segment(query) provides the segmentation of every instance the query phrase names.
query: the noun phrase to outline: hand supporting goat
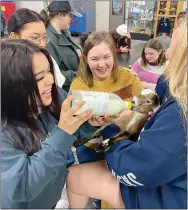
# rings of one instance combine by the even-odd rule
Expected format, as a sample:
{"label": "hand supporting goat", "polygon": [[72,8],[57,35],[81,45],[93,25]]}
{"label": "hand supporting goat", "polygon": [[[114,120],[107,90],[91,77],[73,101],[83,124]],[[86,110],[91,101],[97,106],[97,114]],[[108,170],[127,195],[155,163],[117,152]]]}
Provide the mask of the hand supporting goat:
{"label": "hand supporting goat", "polygon": [[140,132],[144,126],[147,121],[149,116],[148,113],[150,112],[154,112],[159,105],[159,101],[158,97],[155,92],[154,92],[149,89],[144,89],[139,95],[133,98],[132,102],[133,106],[132,109],[132,113],[131,113],[122,120],[120,121],[115,120],[114,118],[110,118],[110,123],[106,125],[101,127],[101,128],[94,132],[92,136],[88,138],[80,140],[77,140],[74,144],[75,148],[81,145],[86,143],[92,139],[97,138],[102,136],[102,130],[108,125],[113,123],[120,127],[120,131],[121,130],[118,134],[111,138],[105,140],[97,146],[95,150],[98,151],[105,151],[109,149],[112,145],[119,141],[128,139],[131,140],[136,141],[138,137]]}

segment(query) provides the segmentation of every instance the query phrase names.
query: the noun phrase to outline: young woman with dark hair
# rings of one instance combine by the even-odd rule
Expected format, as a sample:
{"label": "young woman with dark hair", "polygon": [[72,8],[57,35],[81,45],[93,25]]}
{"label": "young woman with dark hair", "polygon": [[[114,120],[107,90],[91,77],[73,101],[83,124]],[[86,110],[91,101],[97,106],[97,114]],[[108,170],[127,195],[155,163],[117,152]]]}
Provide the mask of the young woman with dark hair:
{"label": "young woman with dark hair", "polygon": [[73,96],[69,96],[66,100],[66,93],[61,89],[57,89],[54,80],[54,75],[53,64],[50,56],[46,50],[38,47],[29,41],[22,40],[5,39],[1,41],[1,86],[2,90],[1,101],[1,112],[2,116],[1,121],[1,194],[2,208],[33,209],[48,209],[53,207],[59,200],[64,186],[67,174],[67,155],[77,137],[82,138],[92,134],[95,129],[86,122],[91,116],[91,109],[77,116],[74,116],[75,111],[79,109],[84,103],[82,102],[69,108]]}
{"label": "young woman with dark hair", "polygon": [[[17,11],[10,16],[8,23],[8,33],[10,38],[15,39],[24,39],[32,41],[40,47],[45,48],[46,46],[46,31],[44,23],[44,19],[36,12],[32,10],[26,8],[22,8],[17,10],[15,10]],[[63,85],[65,81],[65,77],[61,74],[60,70],[55,60],[51,57],[54,65],[54,71],[57,83],[58,86],[62,88]]]}

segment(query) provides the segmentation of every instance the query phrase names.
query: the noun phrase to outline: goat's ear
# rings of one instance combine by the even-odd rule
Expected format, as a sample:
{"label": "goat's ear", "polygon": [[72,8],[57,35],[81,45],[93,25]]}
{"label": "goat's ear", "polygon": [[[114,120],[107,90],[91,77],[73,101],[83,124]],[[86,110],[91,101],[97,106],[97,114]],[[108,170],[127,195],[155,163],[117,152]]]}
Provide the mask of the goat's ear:
{"label": "goat's ear", "polygon": [[158,96],[157,95],[156,93],[154,96],[154,105],[158,106],[159,104],[160,106],[160,101]]}

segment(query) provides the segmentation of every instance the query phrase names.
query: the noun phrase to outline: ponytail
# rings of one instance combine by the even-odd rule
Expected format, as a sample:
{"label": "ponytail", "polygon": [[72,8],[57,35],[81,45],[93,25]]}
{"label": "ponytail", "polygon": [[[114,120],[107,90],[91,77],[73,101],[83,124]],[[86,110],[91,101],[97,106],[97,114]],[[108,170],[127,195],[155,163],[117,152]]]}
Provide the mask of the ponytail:
{"label": "ponytail", "polygon": [[49,23],[50,21],[50,20],[54,18],[56,16],[61,13],[63,15],[65,15],[69,12],[50,12],[47,6],[46,8],[44,8],[40,13],[40,15],[43,19],[46,27]]}
{"label": "ponytail", "polygon": [[40,16],[43,18],[45,26],[47,26],[49,24],[50,18],[50,12],[48,11],[48,7],[44,8],[40,13]]}

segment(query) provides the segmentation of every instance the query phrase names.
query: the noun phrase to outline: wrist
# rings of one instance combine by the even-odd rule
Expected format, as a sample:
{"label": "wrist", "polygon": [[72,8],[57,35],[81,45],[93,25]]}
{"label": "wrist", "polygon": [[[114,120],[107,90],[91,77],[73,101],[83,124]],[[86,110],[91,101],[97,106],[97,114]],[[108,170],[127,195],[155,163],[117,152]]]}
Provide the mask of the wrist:
{"label": "wrist", "polygon": [[75,132],[71,132],[69,128],[68,127],[63,125],[60,123],[58,123],[58,128],[59,128],[63,131],[69,134],[70,135],[71,135]]}

